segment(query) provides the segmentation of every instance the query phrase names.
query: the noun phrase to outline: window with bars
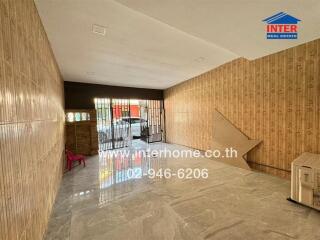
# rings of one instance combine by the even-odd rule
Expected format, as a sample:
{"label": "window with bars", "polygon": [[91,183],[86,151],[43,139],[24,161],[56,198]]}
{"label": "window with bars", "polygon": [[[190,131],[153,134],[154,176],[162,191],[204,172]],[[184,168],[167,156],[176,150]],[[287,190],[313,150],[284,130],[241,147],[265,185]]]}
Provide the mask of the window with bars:
{"label": "window with bars", "polygon": [[75,122],[86,121],[90,121],[90,113],[84,112],[67,112],[66,115],[66,121],[69,122]]}

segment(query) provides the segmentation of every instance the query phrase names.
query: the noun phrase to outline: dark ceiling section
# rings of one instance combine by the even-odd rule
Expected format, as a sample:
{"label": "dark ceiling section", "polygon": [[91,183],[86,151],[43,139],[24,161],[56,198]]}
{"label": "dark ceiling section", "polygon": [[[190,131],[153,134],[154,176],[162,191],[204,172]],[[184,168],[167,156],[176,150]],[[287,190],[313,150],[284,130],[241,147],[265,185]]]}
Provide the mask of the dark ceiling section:
{"label": "dark ceiling section", "polygon": [[163,90],[138,88],[122,87],[113,86],[94,84],[83,83],[73,82],[64,82],[65,100],[65,109],[91,109],[95,108],[94,103],[94,98],[111,98],[134,99],[140,99],[159,100],[163,99]]}

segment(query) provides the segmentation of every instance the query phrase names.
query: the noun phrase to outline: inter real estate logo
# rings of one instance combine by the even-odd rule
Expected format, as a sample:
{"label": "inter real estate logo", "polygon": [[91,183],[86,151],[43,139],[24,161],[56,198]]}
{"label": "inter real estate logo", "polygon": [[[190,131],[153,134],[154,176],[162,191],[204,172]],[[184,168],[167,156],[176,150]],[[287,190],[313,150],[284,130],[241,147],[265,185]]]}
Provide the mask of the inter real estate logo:
{"label": "inter real estate logo", "polygon": [[298,22],[302,20],[300,20],[286,13],[282,12],[279,13],[274,15],[263,20],[263,22],[267,22],[267,27],[266,29],[267,33],[266,35],[267,39],[297,39],[298,37]]}

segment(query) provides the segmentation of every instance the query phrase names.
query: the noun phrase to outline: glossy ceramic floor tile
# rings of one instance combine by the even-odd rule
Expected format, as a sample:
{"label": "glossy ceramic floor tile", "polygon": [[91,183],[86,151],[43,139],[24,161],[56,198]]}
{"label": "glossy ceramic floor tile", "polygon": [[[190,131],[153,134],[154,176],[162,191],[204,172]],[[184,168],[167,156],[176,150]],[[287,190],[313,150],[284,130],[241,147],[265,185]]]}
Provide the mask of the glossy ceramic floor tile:
{"label": "glossy ceramic floor tile", "polygon": [[[115,156],[111,157],[104,152],[87,160],[87,168],[77,167],[65,175],[54,208],[45,239],[70,239],[74,240],[117,239],[213,239],[234,240],[238,239],[255,240],[273,240],[300,239],[311,240],[320,239],[320,213],[308,208],[288,202],[286,198],[290,195],[290,185],[288,181],[264,174],[236,168],[202,157],[198,158],[162,158],[149,154],[144,155]],[[180,168],[207,168],[210,176],[206,179],[179,179],[175,177],[168,179],[158,177],[153,179],[143,175],[150,169],[171,168],[174,172]],[[167,148],[180,150],[188,148],[175,145],[159,143],[148,145],[138,141],[132,145],[131,150],[148,148],[155,149]],[[134,170],[134,174],[128,177],[127,173],[128,169]]]}

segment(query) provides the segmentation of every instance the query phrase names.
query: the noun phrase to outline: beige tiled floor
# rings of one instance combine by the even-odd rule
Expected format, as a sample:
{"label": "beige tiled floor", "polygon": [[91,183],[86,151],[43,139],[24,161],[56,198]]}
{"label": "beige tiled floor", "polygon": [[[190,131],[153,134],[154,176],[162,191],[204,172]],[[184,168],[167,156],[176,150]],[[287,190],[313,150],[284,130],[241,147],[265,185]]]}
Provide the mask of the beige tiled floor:
{"label": "beige tiled floor", "polygon": [[[87,168],[77,167],[64,177],[49,224],[46,239],[68,239],[77,240],[88,239],[92,240],[99,239],[180,239],[267,240],[305,239],[312,240],[320,239],[320,213],[305,207],[289,202],[285,199],[290,195],[290,185],[288,181],[267,175],[235,168],[204,158],[160,158],[149,156],[142,157],[112,158],[103,154],[87,159]],[[153,179],[137,174],[136,179],[128,179],[124,173],[129,169],[140,169],[145,172],[150,168],[169,168],[175,171],[180,168],[207,168],[209,172],[209,179],[179,179],[175,177],[168,179],[159,178]],[[149,145],[151,148],[160,149],[165,147],[172,149],[186,149],[180,146],[158,143]],[[147,148],[146,144],[136,143],[131,149]]]}

